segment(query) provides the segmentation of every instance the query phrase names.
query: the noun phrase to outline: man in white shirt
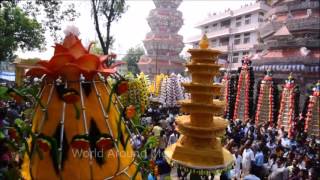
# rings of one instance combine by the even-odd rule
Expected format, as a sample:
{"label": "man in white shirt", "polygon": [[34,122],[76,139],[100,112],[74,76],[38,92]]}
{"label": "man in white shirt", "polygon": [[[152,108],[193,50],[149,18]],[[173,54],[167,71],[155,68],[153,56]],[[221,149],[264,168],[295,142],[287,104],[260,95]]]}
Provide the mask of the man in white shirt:
{"label": "man in white shirt", "polygon": [[281,138],[281,144],[283,147],[288,149],[289,147],[290,149],[290,139],[287,138],[287,133],[284,133],[283,138]]}
{"label": "man in white shirt", "polygon": [[174,130],[169,137],[168,142],[168,146],[173,144],[177,142],[178,138],[178,135]]}
{"label": "man in white shirt", "polygon": [[153,127],[152,131],[154,135],[154,136],[159,137],[160,137],[160,134],[163,129],[160,127],[158,123]]}
{"label": "man in white shirt", "polygon": [[242,155],[242,166],[243,176],[245,176],[249,174],[250,172],[251,166],[251,162],[255,160],[254,153],[251,148],[251,142],[247,142],[245,146],[245,148]]}

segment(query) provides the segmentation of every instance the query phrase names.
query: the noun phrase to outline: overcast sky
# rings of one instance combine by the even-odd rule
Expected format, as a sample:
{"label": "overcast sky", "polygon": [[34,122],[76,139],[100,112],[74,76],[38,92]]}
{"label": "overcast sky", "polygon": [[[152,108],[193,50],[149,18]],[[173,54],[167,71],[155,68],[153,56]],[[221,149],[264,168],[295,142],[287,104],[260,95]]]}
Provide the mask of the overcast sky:
{"label": "overcast sky", "polygon": [[[128,3],[129,8],[120,20],[112,25],[112,33],[115,37],[116,40],[112,51],[121,56],[131,47],[139,45],[143,46],[142,41],[144,38],[146,33],[150,31],[150,29],[146,20],[150,10],[155,8],[152,0],[129,0]],[[184,0],[178,9],[183,13],[184,25],[178,33],[183,36],[185,40],[193,36],[200,34],[200,30],[194,28],[195,24],[207,18],[209,13],[217,13],[225,11],[225,9],[238,9],[242,5],[251,3],[255,0]],[[79,13],[80,13],[80,17],[75,22],[62,24],[63,28],[71,24],[76,25],[80,30],[80,37],[84,43],[96,40],[97,38],[94,28],[93,21],[91,18],[89,9],[91,5],[89,0],[79,0],[74,2]],[[43,59],[50,59],[53,53],[53,49],[51,47],[54,43],[50,36],[46,36],[47,40],[47,50],[43,52],[33,51],[35,52],[18,52],[20,58],[33,58],[37,57]],[[189,47],[187,45],[185,49]]]}

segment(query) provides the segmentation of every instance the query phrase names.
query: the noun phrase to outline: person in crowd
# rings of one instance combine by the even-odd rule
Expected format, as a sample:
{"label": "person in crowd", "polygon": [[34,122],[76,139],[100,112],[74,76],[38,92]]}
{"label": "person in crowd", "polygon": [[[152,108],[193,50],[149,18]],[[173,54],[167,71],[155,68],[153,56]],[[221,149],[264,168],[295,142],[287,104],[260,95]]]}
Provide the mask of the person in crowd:
{"label": "person in crowd", "polygon": [[242,171],[243,176],[245,176],[249,174],[250,172],[251,166],[251,162],[255,160],[254,157],[254,153],[251,148],[251,144],[253,144],[249,141],[247,141],[244,147],[243,153],[242,156],[243,160],[242,158]]}
{"label": "person in crowd", "polygon": [[163,129],[160,133],[159,142],[159,148],[162,153],[167,146],[167,141],[168,143],[167,137],[164,130]]}
{"label": "person in crowd", "polygon": [[168,146],[169,146],[177,142],[179,136],[177,132],[178,131],[173,130],[170,135],[168,141]]}
{"label": "person in crowd", "polygon": [[154,136],[159,137],[161,136],[161,131],[163,130],[160,126],[159,122],[156,122],[155,125],[152,130]]}
{"label": "person in crowd", "polygon": [[233,169],[231,173],[231,177],[237,180],[240,180],[241,173],[241,169],[242,157],[240,154],[240,151],[237,149],[233,150],[236,153],[232,154],[234,155],[234,158],[235,160]]}
{"label": "person in crowd", "polygon": [[264,155],[260,146],[259,146],[255,155],[255,165],[254,163],[255,167],[254,165],[255,174],[261,179],[263,178],[264,174],[264,167],[263,169],[264,165],[263,167],[264,163]]}

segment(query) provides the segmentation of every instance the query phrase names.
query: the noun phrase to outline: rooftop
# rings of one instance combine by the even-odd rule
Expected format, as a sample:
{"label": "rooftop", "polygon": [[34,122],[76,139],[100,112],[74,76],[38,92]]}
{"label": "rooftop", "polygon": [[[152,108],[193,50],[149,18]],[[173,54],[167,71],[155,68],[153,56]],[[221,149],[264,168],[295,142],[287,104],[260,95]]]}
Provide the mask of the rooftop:
{"label": "rooftop", "polygon": [[252,12],[262,9],[266,11],[267,11],[272,8],[271,7],[265,3],[261,1],[258,1],[258,2],[251,4],[249,4],[245,5],[238,9],[234,10],[232,10],[228,9],[223,12],[219,13],[220,14],[214,13],[208,17],[204,20],[200,22],[195,25],[196,28],[199,28],[208,24],[225,19],[238,16]]}

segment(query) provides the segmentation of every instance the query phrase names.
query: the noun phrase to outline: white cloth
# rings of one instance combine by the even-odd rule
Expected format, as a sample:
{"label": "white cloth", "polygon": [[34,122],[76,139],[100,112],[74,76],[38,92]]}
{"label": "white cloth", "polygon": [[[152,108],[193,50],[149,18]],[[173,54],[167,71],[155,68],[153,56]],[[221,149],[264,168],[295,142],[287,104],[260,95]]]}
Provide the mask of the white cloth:
{"label": "white cloth", "polygon": [[168,146],[173,144],[177,142],[178,138],[178,135],[174,133],[172,133],[169,137],[168,142]]}
{"label": "white cloth", "polygon": [[281,141],[281,145],[286,148],[290,148],[290,140],[287,138],[282,138]]}
{"label": "white cloth", "polygon": [[234,178],[238,180],[240,180],[241,171],[241,167],[242,157],[243,156],[239,155],[237,157],[234,155],[233,155],[235,160],[234,164],[234,168],[232,169],[231,174],[232,178]]}
{"label": "white cloth", "polygon": [[282,167],[283,168],[278,168],[269,175],[268,180],[285,180],[289,179],[289,172],[288,168]]}
{"label": "white cloth", "polygon": [[248,175],[250,173],[251,165],[251,161],[254,161],[255,160],[254,153],[250,148],[248,149],[244,149],[242,156],[243,157],[242,162],[242,167],[243,173],[244,175]]}
{"label": "white cloth", "polygon": [[250,175],[246,175],[243,180],[260,180],[260,178],[252,174],[248,174]]}

